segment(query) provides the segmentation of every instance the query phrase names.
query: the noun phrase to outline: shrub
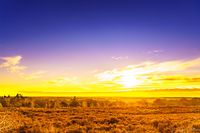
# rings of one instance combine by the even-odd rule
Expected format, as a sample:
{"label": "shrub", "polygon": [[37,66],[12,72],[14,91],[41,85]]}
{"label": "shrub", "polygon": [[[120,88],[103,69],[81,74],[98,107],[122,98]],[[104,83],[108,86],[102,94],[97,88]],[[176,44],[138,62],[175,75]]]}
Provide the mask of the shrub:
{"label": "shrub", "polygon": [[200,123],[196,123],[192,125],[192,130],[195,132],[199,132],[200,130]]}
{"label": "shrub", "polygon": [[70,129],[65,133],[83,133],[85,132],[81,129]]}
{"label": "shrub", "polygon": [[24,107],[32,107],[32,103],[30,101],[28,102],[23,102],[22,105]]}
{"label": "shrub", "polygon": [[48,101],[47,106],[47,108],[55,108],[56,106],[56,102],[51,100],[52,101]]}
{"label": "shrub", "polygon": [[119,120],[118,119],[113,117],[114,118],[112,118],[107,122],[110,124],[114,124],[119,122]]}
{"label": "shrub", "polygon": [[1,97],[0,100],[1,105],[4,107],[8,107],[9,105],[8,99],[7,101],[5,98]]}
{"label": "shrub", "polygon": [[71,98],[71,101],[69,105],[72,107],[76,107],[80,106],[79,102],[75,99],[77,98],[75,96],[72,100]]}
{"label": "shrub", "polygon": [[165,106],[166,104],[166,100],[164,99],[156,99],[153,103],[153,105],[158,106]]}
{"label": "shrub", "polygon": [[46,106],[46,101],[44,100],[35,100],[34,103],[34,107],[39,108],[45,108]]}
{"label": "shrub", "polygon": [[60,106],[63,107],[68,107],[68,105],[67,101],[61,101]]}

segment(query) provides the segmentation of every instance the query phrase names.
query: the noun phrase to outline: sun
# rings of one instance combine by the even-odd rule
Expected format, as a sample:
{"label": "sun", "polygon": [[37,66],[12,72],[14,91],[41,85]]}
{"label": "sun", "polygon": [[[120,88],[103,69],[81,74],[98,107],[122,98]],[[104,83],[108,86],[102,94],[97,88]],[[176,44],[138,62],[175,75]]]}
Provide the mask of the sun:
{"label": "sun", "polygon": [[124,75],[120,78],[119,83],[121,84],[126,88],[132,88],[140,84],[142,82],[136,78],[136,75],[127,74],[125,75]]}

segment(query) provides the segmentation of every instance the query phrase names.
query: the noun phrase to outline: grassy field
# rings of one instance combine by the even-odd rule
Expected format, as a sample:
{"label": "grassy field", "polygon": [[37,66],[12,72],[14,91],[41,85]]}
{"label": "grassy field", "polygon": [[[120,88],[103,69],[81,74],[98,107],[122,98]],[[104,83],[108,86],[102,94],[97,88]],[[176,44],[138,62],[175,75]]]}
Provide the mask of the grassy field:
{"label": "grassy field", "polygon": [[[14,97],[12,98],[8,97],[0,99],[2,106],[0,110],[0,133],[9,132],[32,133],[100,133],[110,132],[113,133],[180,133],[200,132],[200,103],[198,98],[153,98],[149,99],[139,98],[54,98],[41,98],[32,98]],[[5,108],[5,100],[8,104]]]}

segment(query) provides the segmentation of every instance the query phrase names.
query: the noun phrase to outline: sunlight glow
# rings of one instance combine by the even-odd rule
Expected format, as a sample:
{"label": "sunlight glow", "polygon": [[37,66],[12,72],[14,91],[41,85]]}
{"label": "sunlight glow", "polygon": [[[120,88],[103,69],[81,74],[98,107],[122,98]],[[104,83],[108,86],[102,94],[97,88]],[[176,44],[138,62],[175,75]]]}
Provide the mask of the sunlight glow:
{"label": "sunlight glow", "polygon": [[[1,95],[8,94],[15,94],[19,92],[25,92],[29,91],[30,93],[43,91],[48,92],[58,92],[56,93],[68,92],[126,92],[146,90],[150,90],[177,89],[193,89],[200,88],[200,75],[199,71],[200,65],[200,57],[192,59],[186,60],[173,60],[157,62],[150,61],[146,62],[142,62],[138,64],[131,64],[127,66],[116,68],[109,70],[99,70],[97,73],[75,74],[64,73],[62,74],[55,72],[56,74],[50,73],[53,71],[43,70],[30,70],[31,66],[28,66],[22,62],[20,62],[23,56],[14,56],[12,57],[6,57],[0,58],[0,69],[2,72],[0,78],[0,88],[6,88],[5,90],[0,92]],[[26,71],[23,69],[17,69],[17,71],[12,71],[15,67],[19,68],[22,67],[27,68]],[[74,71],[78,71],[75,68]]]}
{"label": "sunlight glow", "polygon": [[120,79],[119,83],[123,85],[125,88],[132,88],[136,86],[141,83],[141,81],[137,79],[135,75],[132,75],[128,74],[123,76],[120,78]]}

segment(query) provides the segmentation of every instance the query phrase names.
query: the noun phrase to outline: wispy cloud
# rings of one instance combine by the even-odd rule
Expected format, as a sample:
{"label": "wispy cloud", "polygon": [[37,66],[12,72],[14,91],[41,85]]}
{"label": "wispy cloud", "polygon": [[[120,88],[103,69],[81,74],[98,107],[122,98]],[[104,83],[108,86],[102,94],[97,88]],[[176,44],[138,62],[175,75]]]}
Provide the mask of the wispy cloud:
{"label": "wispy cloud", "polygon": [[22,60],[22,56],[16,55],[18,56],[6,57],[0,57],[0,58],[3,62],[4,63],[0,64],[0,68],[4,68],[11,72],[16,73],[21,71],[27,68],[26,66],[20,65],[20,61]]}
{"label": "wispy cloud", "polygon": [[[95,75],[99,81],[100,82],[112,82],[123,86],[126,88],[131,88],[136,87],[141,85],[145,85],[155,83],[159,83],[163,81],[160,78],[161,75],[166,75],[169,73],[171,73],[171,75],[182,74],[183,74],[187,71],[188,72],[193,68],[200,69],[200,58],[195,58],[197,59],[185,60],[174,60],[162,62],[146,62],[139,64],[134,65],[130,65],[126,67],[119,69],[115,69],[102,72]],[[193,79],[190,80],[194,80],[196,81],[198,80],[193,78]]]}
{"label": "wispy cloud", "polygon": [[6,57],[0,57],[0,60],[2,60],[2,63],[0,64],[0,68],[8,70],[10,73],[14,73],[27,80],[32,79],[39,78],[45,73],[47,72],[43,71],[39,71],[33,72],[29,74],[24,72],[24,71],[27,67],[28,66],[21,65],[22,56],[18,55],[14,56]]}
{"label": "wispy cloud", "polygon": [[176,81],[181,82],[190,82],[188,83],[196,82],[200,82],[200,76],[196,76],[195,74],[195,76],[191,76],[177,75],[173,75],[171,76],[164,76],[160,77],[160,80],[168,81],[169,82],[174,82],[172,81],[178,82]]}
{"label": "wispy cloud", "polygon": [[0,57],[0,59],[4,61],[0,66],[1,67],[7,67],[19,64],[22,58],[21,56],[17,55],[18,56],[6,57]]}
{"label": "wispy cloud", "polygon": [[47,72],[45,71],[38,71],[28,74],[22,73],[18,74],[23,78],[27,80],[36,79],[40,78]]}
{"label": "wispy cloud", "polygon": [[53,80],[48,81],[48,83],[54,85],[59,86],[63,86],[67,84],[78,84],[79,82],[78,78],[76,77],[70,77],[72,78],[66,77],[59,77]]}
{"label": "wispy cloud", "polygon": [[116,60],[125,60],[129,58],[128,56],[112,56],[111,59]]}
{"label": "wispy cloud", "polygon": [[165,52],[163,50],[159,49],[153,49],[155,50],[151,50],[146,53],[150,54],[159,54]]}

